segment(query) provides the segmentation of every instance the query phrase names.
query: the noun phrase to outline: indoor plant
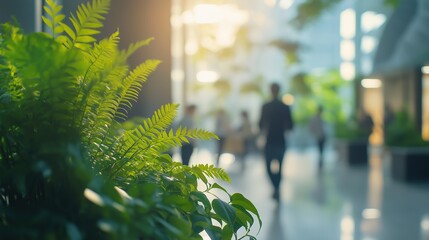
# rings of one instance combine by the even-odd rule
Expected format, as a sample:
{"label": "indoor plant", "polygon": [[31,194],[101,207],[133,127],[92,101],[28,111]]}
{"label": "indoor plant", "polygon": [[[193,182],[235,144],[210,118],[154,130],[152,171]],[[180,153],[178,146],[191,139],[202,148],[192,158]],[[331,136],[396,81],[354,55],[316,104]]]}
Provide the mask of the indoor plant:
{"label": "indoor plant", "polygon": [[426,160],[429,159],[429,142],[422,140],[422,134],[418,131],[416,126],[408,111],[405,108],[404,110],[397,112],[392,120],[385,128],[386,132],[385,136],[385,144],[391,155],[391,167],[392,177],[397,180],[404,181],[410,181],[429,180],[429,176],[427,170],[429,167],[429,162]]}
{"label": "indoor plant", "polygon": [[[158,60],[148,60],[131,70],[125,61],[131,54],[149,43],[150,39],[133,44],[126,50],[118,50],[119,32],[97,42],[95,37],[110,6],[110,0],[95,0],[91,3],[80,5],[76,13],[69,18],[71,25],[65,24],[60,5],[52,0],[47,0],[43,20],[51,33],[33,33],[25,36],[18,28],[8,24],[2,24],[0,38],[0,230],[2,239],[199,239],[203,230],[213,239],[225,239],[249,237],[255,239],[248,234],[256,219],[261,223],[258,212],[251,202],[238,193],[231,194],[209,178],[230,180],[224,171],[207,165],[188,167],[172,161],[170,156],[163,152],[192,138],[207,139],[217,136],[204,130],[181,128],[167,131],[176,114],[177,104],[167,104],[155,112],[152,117],[141,122],[139,126],[130,130],[123,130],[120,122],[135,101],[142,85],[159,64]],[[217,197],[215,189],[223,190],[225,198]]]}

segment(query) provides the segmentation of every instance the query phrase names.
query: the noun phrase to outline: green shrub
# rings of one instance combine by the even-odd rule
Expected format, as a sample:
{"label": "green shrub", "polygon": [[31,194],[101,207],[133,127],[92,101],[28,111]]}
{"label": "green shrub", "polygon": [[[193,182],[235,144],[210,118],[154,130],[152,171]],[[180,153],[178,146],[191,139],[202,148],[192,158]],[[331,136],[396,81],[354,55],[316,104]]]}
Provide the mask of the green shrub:
{"label": "green shrub", "polygon": [[[151,39],[135,43],[125,50],[118,50],[119,33],[115,32],[109,37],[97,42],[93,35],[98,33],[110,5],[110,0],[95,0],[91,3],[81,5],[76,13],[70,17],[71,27],[63,23],[65,16],[61,13],[61,6],[52,0],[47,0],[43,20],[51,32],[25,35],[17,28],[8,24],[2,24],[0,35],[0,239],[202,239],[200,235],[204,230],[212,239],[238,239],[246,236],[256,239],[248,234],[256,219],[261,224],[258,212],[252,203],[239,193],[230,194],[213,179],[230,181],[224,170],[205,165],[188,167],[174,161],[165,153],[168,149],[193,139],[204,139],[217,138],[214,134],[203,130],[182,128],[167,131],[176,115],[177,105],[168,103],[155,112],[151,118],[141,120],[137,127],[124,129],[120,124],[135,101],[143,84],[159,64],[159,60],[147,60],[132,70],[126,63],[127,58],[141,47],[150,43]],[[225,198],[216,197],[216,191],[224,191]]]}
{"label": "green shrub", "polygon": [[414,147],[420,147],[429,146],[429,142],[423,140],[421,133],[418,132],[414,122],[410,116],[407,110],[403,110],[396,113],[393,119],[389,125],[385,127],[386,134],[385,143],[388,146]]}

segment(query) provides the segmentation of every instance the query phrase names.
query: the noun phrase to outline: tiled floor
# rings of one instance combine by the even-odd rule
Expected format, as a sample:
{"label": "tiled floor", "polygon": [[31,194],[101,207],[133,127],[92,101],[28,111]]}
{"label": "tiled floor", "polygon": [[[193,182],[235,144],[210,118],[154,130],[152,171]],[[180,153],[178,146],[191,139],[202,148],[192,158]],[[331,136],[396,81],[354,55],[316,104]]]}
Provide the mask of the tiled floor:
{"label": "tiled floor", "polygon": [[[264,166],[262,157],[256,154],[248,157],[243,172],[238,161],[232,161],[229,155],[222,155],[221,164],[231,176],[233,182],[229,187],[231,192],[241,192],[255,204],[260,212],[263,222],[262,228],[257,238],[261,240],[414,240],[429,239],[429,184],[407,184],[394,181],[390,178],[389,169],[389,157],[376,148],[371,151],[370,165],[361,167],[348,167],[343,160],[338,158],[335,150],[331,148],[326,152],[324,168],[320,173],[317,169],[318,154],[315,148],[309,148],[302,150],[295,148],[290,148],[287,152],[283,171],[285,175],[281,188],[281,200],[277,204],[271,197],[272,190]],[[193,161],[212,161],[213,156],[208,150],[200,149],[193,157]]]}

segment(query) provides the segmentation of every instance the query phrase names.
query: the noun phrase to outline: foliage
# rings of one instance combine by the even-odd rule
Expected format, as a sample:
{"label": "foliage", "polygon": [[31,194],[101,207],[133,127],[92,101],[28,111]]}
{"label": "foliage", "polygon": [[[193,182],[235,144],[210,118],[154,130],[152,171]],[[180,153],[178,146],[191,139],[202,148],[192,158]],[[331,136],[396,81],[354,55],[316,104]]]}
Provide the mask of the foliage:
{"label": "foliage", "polygon": [[324,106],[323,117],[327,122],[335,123],[345,119],[345,115],[342,108],[344,101],[339,94],[340,90],[345,86],[345,82],[341,78],[338,72],[339,71],[331,70],[323,73],[313,74],[305,74],[301,73],[296,75],[292,80],[291,92],[295,95],[294,119],[297,123],[306,124],[316,112],[319,105]]}
{"label": "foliage", "polygon": [[[119,31],[97,42],[95,37],[109,8],[110,0],[95,0],[91,3],[80,5],[76,13],[70,17],[72,28],[63,23],[65,17],[61,12],[61,6],[52,0],[46,0],[44,22],[51,32],[25,35],[17,28],[8,24],[1,25],[0,41],[0,238],[5,239],[201,239],[200,234],[204,231],[213,239],[225,239],[250,237],[249,232],[256,219],[261,226],[258,212],[250,201],[238,193],[230,194],[212,179],[230,181],[224,170],[205,165],[188,167],[173,161],[168,154],[164,154],[170,147],[177,146],[192,139],[204,139],[217,138],[214,134],[201,129],[169,128],[177,112],[177,104],[167,104],[155,112],[152,117],[139,120],[136,127],[124,128],[119,121],[126,119],[127,112],[135,101],[142,86],[160,62],[156,60],[147,60],[132,70],[127,64],[127,57],[152,40],[145,40],[132,45],[126,50],[118,50]],[[226,198],[216,197],[214,189],[226,192]]]}
{"label": "foliage", "polygon": [[390,124],[386,128],[386,134],[385,144],[388,146],[416,147],[429,146],[429,142],[422,140],[422,134],[418,132],[416,126],[407,110],[403,110],[396,113],[393,119]]}
{"label": "foliage", "polygon": [[[299,4],[296,16],[293,18],[292,23],[296,28],[301,29],[317,20],[321,16],[324,11],[328,10],[343,0],[306,0]],[[384,5],[391,8],[397,8],[402,1],[403,0],[383,0]]]}
{"label": "foliage", "polygon": [[292,19],[292,24],[294,24],[298,29],[302,29],[302,28],[318,19],[319,16],[326,10],[337,4],[343,0],[307,0],[299,4],[297,11],[297,14],[293,20]]}
{"label": "foliage", "polygon": [[384,4],[389,7],[394,8],[398,7],[402,0],[384,0]]}
{"label": "foliage", "polygon": [[352,116],[352,118],[347,120],[347,121],[343,120],[341,121],[335,122],[335,136],[340,139],[356,140],[359,139],[366,139],[369,137],[367,131],[364,131],[366,130],[360,128],[356,120]]}
{"label": "foliage", "polygon": [[299,51],[301,47],[298,43],[294,42],[291,42],[283,40],[274,40],[276,41],[272,41],[270,44],[278,48],[284,53],[286,61],[286,64],[295,64],[300,62],[300,60],[298,54],[298,49]]}

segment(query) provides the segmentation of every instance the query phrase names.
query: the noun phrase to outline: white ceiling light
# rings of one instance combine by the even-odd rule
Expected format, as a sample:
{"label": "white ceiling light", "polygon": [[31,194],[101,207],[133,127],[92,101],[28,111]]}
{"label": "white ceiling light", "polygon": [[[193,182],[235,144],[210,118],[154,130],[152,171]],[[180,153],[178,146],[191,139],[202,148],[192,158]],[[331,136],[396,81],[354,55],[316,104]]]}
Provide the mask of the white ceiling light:
{"label": "white ceiling light", "polygon": [[364,79],[361,81],[361,85],[365,88],[373,89],[376,88],[380,88],[382,85],[382,81],[379,79],[374,79],[366,78],[368,79]]}
{"label": "white ceiling light", "polygon": [[345,10],[341,13],[340,20],[340,33],[341,37],[346,39],[350,39],[354,38],[356,31],[356,14],[354,10],[350,8]]}
{"label": "white ceiling light", "polygon": [[216,82],[220,77],[218,73],[214,71],[199,71],[196,76],[198,81],[201,82],[205,83],[209,83]]}

